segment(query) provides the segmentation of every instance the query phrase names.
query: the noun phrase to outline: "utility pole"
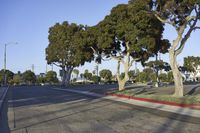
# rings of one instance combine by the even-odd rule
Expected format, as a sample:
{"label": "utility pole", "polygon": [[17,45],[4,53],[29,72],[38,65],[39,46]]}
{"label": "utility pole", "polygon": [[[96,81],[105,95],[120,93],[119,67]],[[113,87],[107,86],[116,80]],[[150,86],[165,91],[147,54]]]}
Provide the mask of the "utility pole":
{"label": "utility pole", "polygon": [[34,64],[32,64],[32,71],[34,74]]}
{"label": "utility pole", "polygon": [[51,69],[53,72],[53,64],[51,64]]}
{"label": "utility pole", "polygon": [[11,43],[6,43],[4,49],[4,85],[7,85],[7,78],[6,69],[7,69],[6,67],[7,63],[6,65],[7,61],[6,59],[7,53],[7,46],[11,44],[17,44],[17,42],[13,43],[9,42]]}
{"label": "utility pole", "polygon": [[98,63],[95,68],[95,69],[98,77],[99,73]]}
{"label": "utility pole", "polygon": [[7,79],[6,68],[6,56],[7,44],[5,44],[4,51],[4,85],[8,84],[7,83]]}

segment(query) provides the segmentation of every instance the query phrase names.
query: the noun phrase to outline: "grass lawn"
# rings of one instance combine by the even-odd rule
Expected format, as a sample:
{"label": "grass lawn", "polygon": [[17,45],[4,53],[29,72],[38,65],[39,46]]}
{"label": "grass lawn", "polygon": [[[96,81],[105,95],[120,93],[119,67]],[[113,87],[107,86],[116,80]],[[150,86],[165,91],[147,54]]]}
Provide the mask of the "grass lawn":
{"label": "grass lawn", "polygon": [[184,104],[199,104],[200,106],[200,94],[194,95],[189,95],[182,97],[176,97],[171,95],[167,95],[153,94],[142,94],[141,91],[139,95],[138,92],[139,91],[134,91],[134,89],[127,89],[129,90],[119,91],[114,92],[112,93],[119,94],[128,96],[132,96],[137,97],[150,99],[162,101],[172,102]]}

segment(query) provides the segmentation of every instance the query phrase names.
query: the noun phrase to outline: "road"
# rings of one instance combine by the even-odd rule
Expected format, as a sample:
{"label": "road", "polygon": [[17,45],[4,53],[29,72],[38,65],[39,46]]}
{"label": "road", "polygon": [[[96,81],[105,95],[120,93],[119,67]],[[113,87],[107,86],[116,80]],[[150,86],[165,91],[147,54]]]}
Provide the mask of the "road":
{"label": "road", "polygon": [[102,98],[98,98],[75,93],[69,93],[69,92],[53,90],[52,87],[30,86],[24,86],[22,87],[11,87],[8,92],[5,105],[1,113],[0,128],[0,133],[5,133],[9,132],[14,133],[134,133],[161,133],[198,133],[200,130],[200,121],[190,117],[182,116],[157,110],[144,108],[123,103],[107,100]]}

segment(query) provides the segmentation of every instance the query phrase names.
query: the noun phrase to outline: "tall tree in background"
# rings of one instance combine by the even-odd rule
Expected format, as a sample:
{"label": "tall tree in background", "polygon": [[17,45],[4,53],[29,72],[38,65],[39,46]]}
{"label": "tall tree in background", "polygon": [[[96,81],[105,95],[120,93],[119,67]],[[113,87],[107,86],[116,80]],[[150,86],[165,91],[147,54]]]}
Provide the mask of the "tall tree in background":
{"label": "tall tree in background", "polygon": [[58,83],[57,73],[54,71],[48,71],[45,78],[48,83]]}
{"label": "tall tree in background", "polygon": [[176,38],[173,40],[172,45],[169,51],[170,59],[170,65],[172,70],[175,83],[175,90],[174,95],[177,96],[183,96],[183,85],[181,73],[179,71],[177,61],[176,59],[178,55],[182,52],[187,41],[191,35],[192,32],[198,29],[200,29],[200,26],[198,26],[198,22],[200,19],[200,0],[144,0],[150,2],[150,8],[151,6],[153,12],[158,19],[163,23],[171,25],[175,30],[177,34]]}
{"label": "tall tree in background", "polygon": [[23,81],[29,84],[32,84],[36,82],[36,77],[35,73],[31,72],[33,71],[28,70],[26,71],[22,74],[22,77]]}
{"label": "tall tree in background", "polygon": [[158,87],[160,82],[159,75],[159,71],[163,70],[167,71],[171,70],[171,69],[168,63],[163,61],[164,60],[158,60],[156,55],[156,60],[154,61],[150,61],[146,63],[145,62],[145,66],[149,67],[149,68],[153,69],[156,74],[156,82],[158,82],[154,85],[157,87]]}
{"label": "tall tree in background", "polygon": [[0,83],[3,84],[4,80],[5,73],[7,78],[7,83],[8,83],[13,79],[14,73],[12,71],[8,70],[4,71],[4,70],[3,68],[0,72]]}
{"label": "tall tree in background", "polygon": [[184,60],[184,68],[187,70],[185,71],[192,72],[194,75],[195,78],[197,74],[197,70],[200,66],[200,57],[188,56],[189,57],[185,57]]}
{"label": "tall tree in background", "polygon": [[99,72],[101,78],[103,78],[105,82],[107,82],[111,81],[112,77],[112,72],[111,71],[107,69],[104,69]]}
{"label": "tall tree in background", "polygon": [[76,76],[76,79],[78,79],[79,71],[78,69],[74,69],[73,72]]}
{"label": "tall tree in background", "polygon": [[[155,55],[158,51],[163,52],[167,52],[167,48],[170,46],[167,40],[162,40],[163,25],[154,15],[147,12],[147,8],[148,3],[140,0],[136,0],[130,4],[122,4],[115,7],[111,10],[111,14],[105,17],[105,19],[95,26],[89,29],[89,41],[94,52],[98,56],[96,57],[97,61],[101,61],[102,57],[113,59],[117,61],[117,72],[116,76],[118,81],[119,90],[125,90],[125,84],[129,79],[128,73],[131,66],[136,61],[144,63],[150,57]],[[121,64],[123,65],[125,74],[124,78],[120,78],[120,68]]]}
{"label": "tall tree in background", "polygon": [[90,61],[92,58],[91,49],[90,51],[83,47],[83,38],[82,34],[84,31],[85,27],[81,25],[73,24],[75,23],[69,24],[68,22],[64,22],[61,24],[58,23],[51,27],[50,26],[48,40],[49,38],[49,44],[47,48],[46,49],[46,59],[48,64],[54,64],[59,67],[62,68],[62,85],[66,85],[69,84],[73,68],[84,64],[86,60],[87,61]]}

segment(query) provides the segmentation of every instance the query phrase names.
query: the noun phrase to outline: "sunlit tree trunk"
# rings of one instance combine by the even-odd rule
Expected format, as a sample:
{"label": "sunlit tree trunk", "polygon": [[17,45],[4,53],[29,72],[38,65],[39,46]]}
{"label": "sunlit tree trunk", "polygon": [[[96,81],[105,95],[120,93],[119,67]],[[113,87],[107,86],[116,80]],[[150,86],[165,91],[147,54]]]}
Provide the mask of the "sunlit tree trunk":
{"label": "sunlit tree trunk", "polygon": [[125,62],[124,67],[125,77],[123,78],[120,77],[120,61],[118,61],[117,71],[117,75],[115,76],[117,76],[118,86],[119,91],[125,90],[125,85],[126,83],[129,79],[129,74],[128,76],[129,68],[129,64],[128,66],[129,62]]}
{"label": "sunlit tree trunk", "polygon": [[172,50],[169,51],[170,57],[170,64],[172,71],[174,79],[175,88],[174,95],[177,96],[183,96],[183,83],[181,74],[178,68],[178,64],[177,64],[175,52]]}

